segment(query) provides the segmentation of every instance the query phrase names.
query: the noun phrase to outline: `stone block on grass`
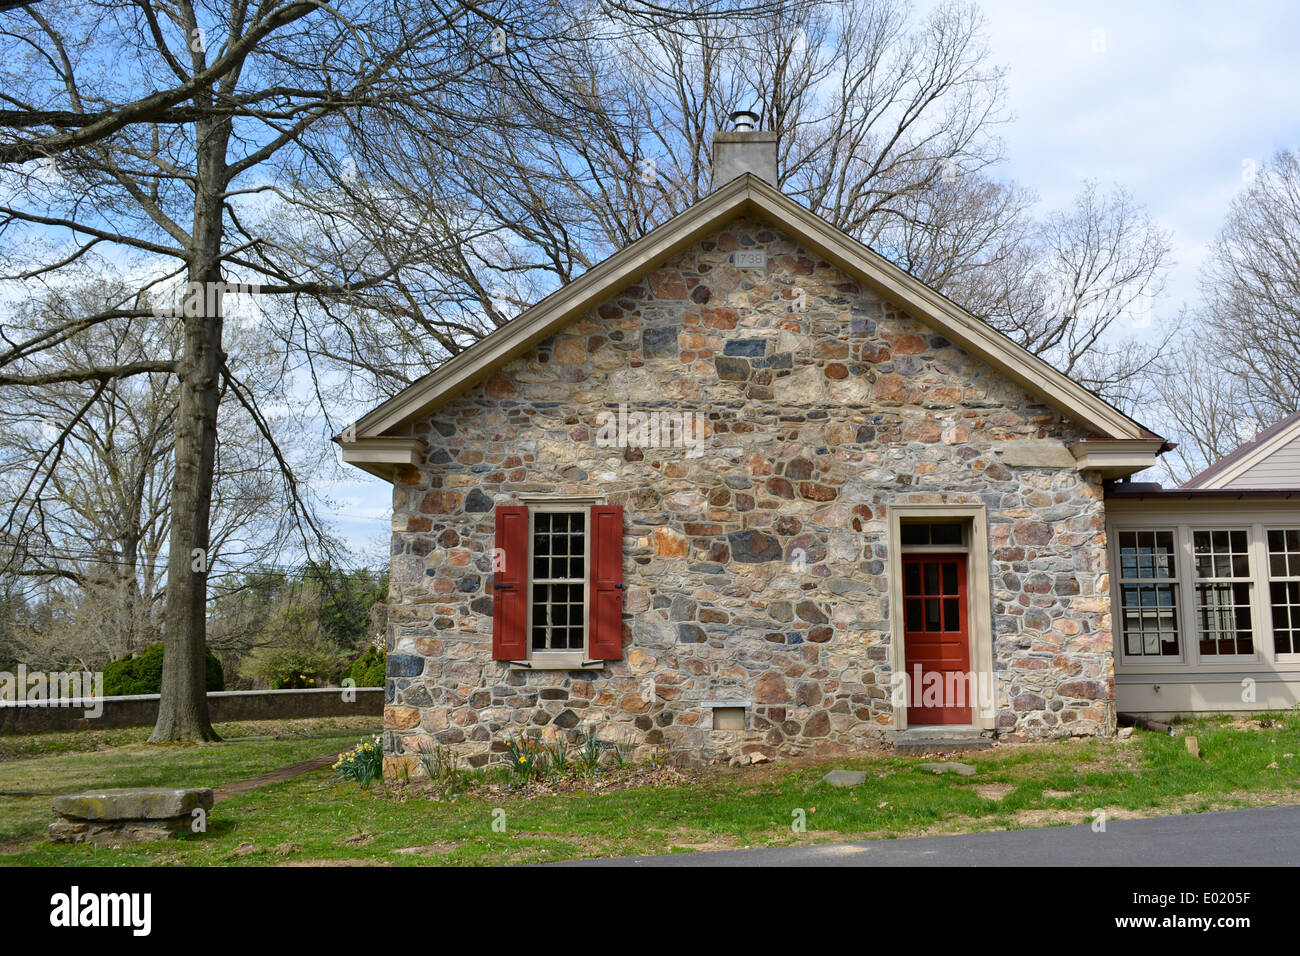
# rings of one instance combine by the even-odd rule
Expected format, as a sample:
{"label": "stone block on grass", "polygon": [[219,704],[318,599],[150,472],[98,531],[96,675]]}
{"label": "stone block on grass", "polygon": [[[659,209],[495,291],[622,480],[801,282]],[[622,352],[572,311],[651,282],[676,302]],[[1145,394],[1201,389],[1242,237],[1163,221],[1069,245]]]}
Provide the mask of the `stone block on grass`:
{"label": "stone block on grass", "polygon": [[975,774],[976,770],[974,766],[956,762],[936,762],[934,763],[925,763],[918,765],[918,769],[928,771],[936,774],[953,773],[962,776],[970,776]]}
{"label": "stone block on grass", "polygon": [[862,771],[854,771],[838,769],[828,772],[821,780],[835,787],[852,787],[864,784],[866,779],[866,773]]}
{"label": "stone block on grass", "polygon": [[209,812],[214,802],[213,790],[206,788],[133,788],[96,791],[56,797],[52,807],[59,819],[49,826],[49,838],[55,842],[107,845],[129,842],[150,842],[169,839],[194,827],[195,811]]}

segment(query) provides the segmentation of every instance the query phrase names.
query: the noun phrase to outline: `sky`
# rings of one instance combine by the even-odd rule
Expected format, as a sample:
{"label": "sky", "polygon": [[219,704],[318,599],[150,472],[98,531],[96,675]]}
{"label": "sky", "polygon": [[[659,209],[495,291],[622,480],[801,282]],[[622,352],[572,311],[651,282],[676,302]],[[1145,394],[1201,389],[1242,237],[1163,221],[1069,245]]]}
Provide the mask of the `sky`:
{"label": "sky", "polygon": [[988,0],[982,3],[993,60],[1007,68],[1008,105],[1015,119],[1002,130],[1009,158],[1001,173],[1035,189],[1047,207],[1065,206],[1085,178],[1124,185],[1173,236],[1175,264],[1164,295],[1153,306],[1156,320],[1195,300],[1205,252],[1252,163],[1258,165],[1281,148],[1300,149],[1300,3],[1196,2],[1033,3],[1020,0]]}
{"label": "sky", "polygon": [[[1085,179],[1124,186],[1173,237],[1174,264],[1163,294],[1151,304],[1155,326],[1198,298],[1198,277],[1208,247],[1248,173],[1281,148],[1300,149],[1300,2],[1141,2],[1081,3],[984,0],[992,61],[1005,67],[1011,121],[1001,129],[1008,160],[996,172],[1036,191],[1046,209],[1066,207]],[[383,553],[392,510],[389,484],[354,470],[352,476],[317,489],[337,501],[336,529],[358,555]]]}

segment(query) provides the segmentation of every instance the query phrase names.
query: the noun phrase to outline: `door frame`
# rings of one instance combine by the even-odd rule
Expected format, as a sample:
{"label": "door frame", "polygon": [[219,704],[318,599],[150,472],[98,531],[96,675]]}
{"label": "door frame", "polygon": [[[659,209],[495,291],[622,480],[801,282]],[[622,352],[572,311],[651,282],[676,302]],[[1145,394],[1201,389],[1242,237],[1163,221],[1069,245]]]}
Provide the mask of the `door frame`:
{"label": "door frame", "polygon": [[[954,504],[900,503],[887,505],[888,535],[888,585],[891,639],[889,660],[893,674],[905,673],[906,661],[903,607],[903,548],[901,541],[901,524],[928,521],[961,521],[966,528],[966,548],[946,546],[942,549],[949,552],[965,551],[967,571],[966,592],[967,596],[969,659],[976,674],[989,673],[993,688],[993,700],[983,707],[976,705],[972,707],[972,724],[981,729],[995,730],[997,705],[1001,694],[993,667],[993,647],[990,587],[990,562],[986,507],[982,504]],[[890,688],[895,728],[900,731],[908,729],[906,700],[897,703]],[[916,725],[937,729],[945,725]]]}

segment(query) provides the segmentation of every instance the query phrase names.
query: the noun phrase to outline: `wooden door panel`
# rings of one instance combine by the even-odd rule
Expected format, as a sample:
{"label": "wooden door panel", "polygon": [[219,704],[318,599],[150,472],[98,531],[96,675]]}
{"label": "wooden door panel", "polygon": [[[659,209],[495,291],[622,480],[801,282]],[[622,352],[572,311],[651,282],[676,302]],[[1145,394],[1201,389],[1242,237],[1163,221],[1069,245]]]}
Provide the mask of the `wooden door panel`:
{"label": "wooden door panel", "polygon": [[[927,554],[903,555],[904,580],[903,597],[905,659],[909,681],[908,724],[962,724],[971,723],[969,625],[966,554]],[[940,700],[935,704],[925,697],[926,687],[935,680],[941,683]],[[919,665],[923,681],[916,681],[916,669]]]}

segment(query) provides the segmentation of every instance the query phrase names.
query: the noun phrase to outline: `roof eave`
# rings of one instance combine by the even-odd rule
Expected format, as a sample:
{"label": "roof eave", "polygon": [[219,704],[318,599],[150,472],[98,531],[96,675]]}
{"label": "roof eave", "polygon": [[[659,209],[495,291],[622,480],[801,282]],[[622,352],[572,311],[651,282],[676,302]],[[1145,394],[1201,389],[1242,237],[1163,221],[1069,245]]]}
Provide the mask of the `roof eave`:
{"label": "roof eave", "polygon": [[416,467],[420,462],[427,443],[421,439],[390,436],[367,437],[348,440],[342,436],[336,436],[333,440],[341,447],[343,463],[352,465],[380,478],[391,481],[395,479],[398,470],[405,467]]}
{"label": "roof eave", "polygon": [[1110,440],[1089,440],[1072,443],[1069,448],[1076,461],[1076,467],[1081,471],[1089,470],[1096,471],[1103,480],[1127,477],[1155,465],[1159,455],[1165,450],[1166,443],[1163,438],[1150,439]]}

